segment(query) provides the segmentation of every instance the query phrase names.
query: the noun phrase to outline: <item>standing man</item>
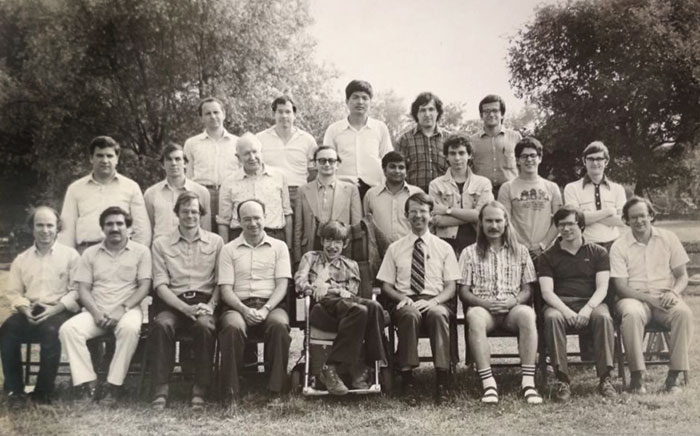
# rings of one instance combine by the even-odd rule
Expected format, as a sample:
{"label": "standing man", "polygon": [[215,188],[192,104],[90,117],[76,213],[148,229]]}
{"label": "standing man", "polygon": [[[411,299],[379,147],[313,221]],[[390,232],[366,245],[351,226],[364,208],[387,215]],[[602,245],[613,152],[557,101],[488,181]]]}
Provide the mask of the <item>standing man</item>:
{"label": "standing man", "polygon": [[169,387],[168,380],[173,367],[176,332],[189,331],[191,335],[195,374],[191,400],[192,410],[201,410],[206,392],[211,383],[214,354],[214,345],[216,338],[214,312],[219,300],[219,294],[216,282],[216,268],[223,241],[221,237],[202,228],[200,224],[206,213],[195,192],[185,191],[177,198],[174,208],[179,224],[173,232],[156,240],[153,247],[153,269],[154,285],[158,298],[155,304],[156,315],[152,323],[148,339],[153,371],[154,398],[151,404],[154,409],[162,410],[167,403]]}
{"label": "standing man", "polygon": [[387,153],[393,149],[388,129],[385,123],[369,116],[373,91],[370,83],[360,80],[353,80],[346,86],[346,104],[349,110],[348,117],[331,124],[326,131],[324,136],[323,145],[335,148],[342,162],[338,169],[339,178],[348,180],[358,185],[361,200],[370,187],[380,185],[382,181],[381,158]]}
{"label": "standing man", "polygon": [[443,113],[443,105],[441,100],[435,95],[430,92],[423,92],[418,95],[411,106],[411,114],[417,125],[402,135],[398,141],[397,150],[406,158],[408,170],[407,179],[408,183],[419,187],[427,193],[430,181],[444,174],[448,168],[446,157],[443,152],[443,143],[448,133],[437,125]]}
{"label": "standing man", "polygon": [[265,165],[262,152],[262,145],[256,136],[248,132],[239,139],[236,148],[236,154],[243,167],[225,180],[221,187],[219,201],[219,214],[217,218],[219,233],[226,242],[235,238],[241,233],[242,225],[236,212],[241,201],[253,198],[261,201],[265,206],[266,211],[265,222],[266,226],[265,231],[267,235],[286,242],[289,247],[292,242],[292,212],[286,179],[280,172]]}
{"label": "standing man", "polygon": [[256,135],[262,144],[262,149],[266,165],[275,168],[284,174],[287,180],[291,205],[294,210],[297,197],[297,189],[315,178],[316,170],[313,161],[313,154],[317,147],[316,140],[308,133],[298,128],[294,124],[296,118],[297,108],[290,96],[282,96],[275,99],[272,103],[272,110],[275,120],[275,125],[261,132]]}
{"label": "standing man", "polygon": [[480,209],[477,233],[477,242],[466,248],[460,257],[460,295],[466,310],[465,317],[468,330],[468,342],[484,391],[481,399],[482,403],[495,403],[499,401],[497,385],[490,366],[490,345],[487,337],[488,333],[498,326],[517,333],[522,375],[521,394],[528,404],[542,404],[542,398],[536,390],[534,381],[537,350],[537,331],[534,311],[529,304],[531,297],[531,284],[537,280],[533,263],[525,247],[518,243],[513,233],[505,207],[500,202],[492,201]]}
{"label": "standing man", "polygon": [[490,181],[486,178],[472,173],[469,163],[473,152],[472,145],[469,138],[464,135],[452,135],[445,140],[443,152],[449,164],[449,169],[441,176],[430,182],[429,193],[435,203],[432,222],[435,228],[435,234],[447,242],[453,247],[455,253],[458,257],[464,248],[476,242],[476,227],[479,211],[483,205],[493,200],[492,187]]}
{"label": "standing man", "polygon": [[218,213],[218,191],[224,180],[235,172],[240,166],[236,154],[236,142],[238,137],[228,132],[223,126],[225,115],[224,104],[218,99],[214,97],[207,97],[200,102],[198,107],[200,119],[204,127],[204,132],[187,139],[184,145],[184,153],[187,159],[186,174],[188,179],[198,182],[209,190],[211,201],[211,228],[216,229],[216,217]]}
{"label": "standing man", "polygon": [[612,384],[610,375],[613,368],[614,346],[614,327],[610,311],[605,301],[608,291],[609,275],[609,259],[607,251],[602,247],[583,238],[582,233],[586,227],[584,213],[568,204],[553,215],[554,224],[559,230],[561,236],[538,260],[538,271],[541,293],[546,305],[544,312],[544,331],[547,348],[558,382],[555,394],[558,401],[567,401],[571,395],[567,353],[567,328],[583,329],[588,328],[593,333],[593,345],[597,374],[599,378],[598,392],[605,397],[615,397],[617,394]]}
{"label": "standing man", "polygon": [[552,242],[557,236],[558,232],[552,221],[551,217],[562,205],[561,193],[558,186],[554,183],[539,176],[538,168],[542,160],[543,148],[541,143],[535,138],[529,137],[519,141],[515,148],[515,155],[519,163],[519,175],[514,179],[503,184],[498,193],[498,201],[503,204],[512,220],[513,229],[520,243],[525,245],[533,259],[541,254]]}
{"label": "standing man", "polygon": [[61,343],[70,363],[72,380],[80,401],[95,400],[96,376],[92,364],[86,341],[111,331],[116,336],[116,346],[107,377],[107,390],[101,401],[106,404],[113,404],[119,396],[132,358],[138,344],[142,321],[141,302],[148,293],[151,285],[151,257],[149,248],[128,239],[128,230],[132,223],[129,213],[118,207],[109,207],[100,214],[99,223],[105,235],[104,241],[85,250],[78,264],[75,279],[79,286],[80,301],[86,310],[75,316],[61,326],[59,333]]}
{"label": "standing man", "polygon": [[285,298],[287,294],[287,285],[292,276],[288,248],[283,242],[268,236],[264,230],[265,220],[265,206],[257,200],[245,200],[237,205],[238,213],[243,230],[240,236],[224,246],[219,259],[218,274],[224,308],[220,320],[219,344],[221,348],[221,370],[225,401],[234,402],[240,397],[239,371],[242,367],[244,346],[249,333],[261,333],[264,337],[266,358],[270,365],[270,379],[267,389],[276,394],[280,394],[286,386],[289,349],[291,341],[289,322]]}
{"label": "standing man", "polygon": [[[295,263],[299,262],[303,254],[309,251],[321,249],[320,231],[323,225],[331,221],[338,221],[349,226],[357,224],[362,220],[362,207],[357,187],[351,183],[337,179],[336,175],[338,167],[341,161],[335,149],[326,145],[318,148],[314,154],[314,159],[318,174],[317,178],[301,187],[299,191],[299,198],[297,203],[294,224],[294,232],[293,259]],[[352,252],[346,247],[346,253]]]}
{"label": "standing man", "polygon": [[397,364],[402,376],[402,390],[406,393],[413,389],[413,369],[419,366],[417,347],[421,325],[425,324],[429,334],[434,363],[436,370],[436,385],[435,398],[438,403],[443,401],[449,375],[450,361],[449,318],[454,315],[455,282],[460,276],[454,251],[447,243],[429,232],[433,202],[426,193],[416,193],[409,197],[405,205],[405,212],[411,224],[411,233],[390,245],[378,273],[377,279],[383,281],[382,290],[392,306],[390,310],[393,322],[398,328],[398,338]]}
{"label": "standing man", "polygon": [[493,188],[495,197],[502,184],[516,178],[518,174],[518,169],[516,163],[515,146],[522,138],[520,133],[505,128],[503,124],[506,107],[504,100],[498,95],[488,95],[479,102],[479,111],[483,124],[483,129],[472,137],[474,152],[474,173],[490,178]]}
{"label": "standing man", "polygon": [[79,309],[74,280],[74,271],[80,256],[76,250],[56,242],[57,233],[60,229],[59,215],[53,208],[41,206],[34,210],[29,219],[34,238],[34,245],[17,256],[11,266],[5,294],[14,312],[0,327],[0,354],[2,358],[4,381],[4,390],[11,405],[24,399],[24,387],[21,358],[21,346],[25,341],[38,342],[41,348],[39,373],[32,397],[33,402],[50,403],[61,354],[61,347],[58,336],[58,328]]}
{"label": "standing man", "polygon": [[146,246],[151,246],[151,227],[140,188],[136,182],[116,172],[121,146],[110,136],[98,136],[92,140],[89,147],[91,157],[92,173],[74,182],[68,187],[64,200],[61,215],[62,229],[58,237],[60,242],[70,247],[75,247],[81,254],[86,248],[100,243],[105,236],[98,224],[100,214],[110,206],[119,206],[133,217],[133,240]]}
{"label": "standing man", "polygon": [[677,236],[672,232],[652,225],[655,219],[655,211],[648,200],[635,196],[626,202],[622,211],[623,220],[631,227],[631,232],[627,232],[612,245],[610,257],[612,278],[619,298],[616,308],[621,318],[621,333],[631,372],[630,391],[639,394],[647,393],[642,379],[645,369],[643,346],[645,326],[651,322],[655,322],[670,329],[670,361],[668,374],[664,386],[664,391],[675,394],[682,391],[681,383],[678,379],[679,372],[689,371],[689,352],[692,336],[693,314],[681,296],[688,284],[688,276],[686,268],[689,258]]}
{"label": "standing man", "polygon": [[365,214],[371,216],[378,229],[382,232],[389,242],[394,242],[411,232],[411,227],[405,213],[405,204],[408,198],[415,193],[422,192],[421,188],[406,183],[407,163],[403,155],[396,151],[391,151],[382,158],[382,166],[385,178],[384,185],[372,187],[367,192],[363,200]]}
{"label": "standing man", "polygon": [[144,194],[145,205],[151,223],[153,227],[153,241],[162,236],[169,235],[178,228],[178,217],[172,211],[179,195],[187,191],[194,192],[198,197],[207,218],[201,222],[202,229],[211,231],[210,208],[210,194],[207,188],[185,177],[185,167],[188,162],[181,145],[173,143],[169,143],[162,152],[161,160],[166,172],[166,179],[148,188]]}
{"label": "standing man", "polygon": [[610,158],[608,149],[601,141],[594,141],[584,148],[582,159],[586,169],[586,173],[581,179],[567,184],[564,190],[564,204],[579,208],[584,214],[586,223],[583,235],[587,242],[593,242],[603,246],[609,251],[613,242],[620,236],[620,227],[624,227],[621,217],[622,208],[627,200],[624,188],[620,185],[609,180],[605,174],[605,170]]}

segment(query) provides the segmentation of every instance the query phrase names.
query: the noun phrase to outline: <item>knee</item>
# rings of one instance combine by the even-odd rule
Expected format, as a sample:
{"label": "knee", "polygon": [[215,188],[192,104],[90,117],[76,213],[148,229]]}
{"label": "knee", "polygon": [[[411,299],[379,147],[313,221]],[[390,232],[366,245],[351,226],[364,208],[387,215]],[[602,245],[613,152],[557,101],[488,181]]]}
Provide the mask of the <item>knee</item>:
{"label": "knee", "polygon": [[516,322],[519,328],[529,328],[536,329],[536,315],[533,308],[529,306],[523,305],[519,305],[512,308],[516,311],[517,318]]}
{"label": "knee", "polygon": [[677,319],[678,321],[686,323],[692,321],[692,312],[688,305],[683,302],[676,304],[672,309],[673,318]]}
{"label": "knee", "polygon": [[426,318],[429,322],[434,323],[436,322],[441,323],[445,323],[445,324],[449,322],[449,312],[443,305],[437,305],[432,307],[426,311]]}
{"label": "knee", "polygon": [[216,329],[214,321],[212,317],[200,316],[195,322],[192,327],[195,332],[202,334],[209,335],[213,335]]}
{"label": "knee", "polygon": [[64,341],[69,338],[73,338],[79,335],[74,323],[69,322],[65,322],[59,329],[58,333],[60,341]]}
{"label": "knee", "polygon": [[115,329],[115,335],[117,338],[128,337],[139,337],[141,325],[140,322],[120,322]]}
{"label": "knee", "polygon": [[552,326],[556,324],[564,324],[566,321],[564,315],[558,310],[552,308],[548,308],[544,313],[543,317],[544,325],[547,326]]}
{"label": "knee", "polygon": [[470,334],[475,333],[485,333],[486,329],[488,313],[484,310],[486,309],[474,307],[469,309],[466,315],[466,320]]}
{"label": "knee", "polygon": [[175,328],[175,324],[174,319],[159,315],[153,319],[151,329],[156,333],[164,333],[173,332]]}
{"label": "knee", "polygon": [[290,328],[288,323],[276,320],[272,320],[274,321],[269,322],[266,329],[267,334],[273,337],[282,337],[289,336],[289,332]]}

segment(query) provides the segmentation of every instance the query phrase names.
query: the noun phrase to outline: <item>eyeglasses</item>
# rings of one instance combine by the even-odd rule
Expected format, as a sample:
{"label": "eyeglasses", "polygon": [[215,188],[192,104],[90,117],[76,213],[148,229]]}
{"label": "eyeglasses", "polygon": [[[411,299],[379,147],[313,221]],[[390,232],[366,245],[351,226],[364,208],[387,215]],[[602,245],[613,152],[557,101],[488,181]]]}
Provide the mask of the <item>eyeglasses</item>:
{"label": "eyeglasses", "polygon": [[576,222],[558,222],[556,226],[557,228],[564,229],[571,227],[572,228],[578,226],[578,223]]}
{"label": "eyeglasses", "polygon": [[482,114],[490,115],[491,114],[496,114],[500,113],[500,109],[484,109],[486,110],[482,110]]}
{"label": "eyeglasses", "polygon": [[317,157],[316,162],[322,165],[328,164],[332,165],[338,162],[338,159],[330,158],[318,158]]}
{"label": "eyeglasses", "polygon": [[607,158],[603,157],[586,157],[585,160],[590,163],[600,163],[608,160]]}
{"label": "eyeglasses", "polygon": [[539,156],[539,155],[535,153],[533,154],[522,154],[518,157],[523,160],[528,160],[533,159],[531,160],[536,160]]}

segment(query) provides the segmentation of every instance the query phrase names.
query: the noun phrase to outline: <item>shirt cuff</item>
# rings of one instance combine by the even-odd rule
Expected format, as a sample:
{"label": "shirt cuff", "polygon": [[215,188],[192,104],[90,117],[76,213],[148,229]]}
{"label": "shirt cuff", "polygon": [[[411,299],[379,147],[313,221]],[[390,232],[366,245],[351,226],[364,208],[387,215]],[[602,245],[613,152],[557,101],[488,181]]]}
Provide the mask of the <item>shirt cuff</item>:
{"label": "shirt cuff", "polygon": [[11,303],[11,307],[16,311],[18,307],[26,306],[27,307],[31,306],[31,303],[27,298],[23,297],[16,297]]}

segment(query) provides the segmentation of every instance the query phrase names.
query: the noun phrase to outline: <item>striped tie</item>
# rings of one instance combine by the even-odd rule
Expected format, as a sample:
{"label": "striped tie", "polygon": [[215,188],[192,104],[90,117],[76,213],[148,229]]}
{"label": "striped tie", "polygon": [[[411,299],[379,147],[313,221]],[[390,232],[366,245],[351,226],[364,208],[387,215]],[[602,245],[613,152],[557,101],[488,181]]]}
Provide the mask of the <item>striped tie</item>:
{"label": "striped tie", "polygon": [[424,291],[425,264],[424,243],[420,237],[415,241],[412,255],[411,274],[411,289],[416,295],[420,295]]}

